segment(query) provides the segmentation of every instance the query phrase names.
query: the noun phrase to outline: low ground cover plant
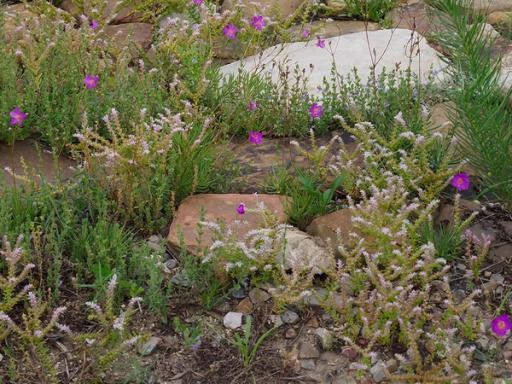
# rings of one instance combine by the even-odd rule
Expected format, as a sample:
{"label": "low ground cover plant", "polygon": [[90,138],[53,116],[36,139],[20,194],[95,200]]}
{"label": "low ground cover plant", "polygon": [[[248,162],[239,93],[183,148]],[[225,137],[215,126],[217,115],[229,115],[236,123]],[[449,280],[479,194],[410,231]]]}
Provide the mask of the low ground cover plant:
{"label": "low ground cover plant", "polygon": [[[85,16],[73,23],[46,10],[42,1],[31,5],[43,15],[39,21],[27,21],[26,42],[0,35],[0,139],[14,148],[16,140],[33,137],[49,145],[55,154],[70,153],[78,163],[70,179],[48,182],[27,167],[11,187],[0,179],[0,236],[4,237],[0,257],[0,379],[9,382],[59,383],[63,380],[85,383],[144,381],[148,377],[134,349],[147,340],[146,326],[156,332],[170,332],[183,342],[188,358],[216,343],[232,340],[243,375],[256,366],[264,343],[279,335],[277,321],[255,337],[255,316],[245,315],[239,331],[212,336],[213,321],[197,321],[190,313],[216,317],[224,304],[249,295],[253,288],[265,292],[262,306],[275,316],[286,307],[303,308],[309,301],[329,315],[335,353],[349,347],[354,375],[364,377],[387,358],[395,359],[394,367],[382,366],[385,381],[411,383],[491,383],[495,368],[481,358],[497,360],[512,329],[510,293],[505,291],[498,304],[481,278],[491,251],[491,235],[469,230],[479,213],[462,213],[461,197],[495,199],[510,207],[510,92],[502,90],[498,65],[488,52],[492,43],[463,0],[429,1],[451,32],[437,41],[454,53],[448,58],[449,85],[433,86],[433,77],[423,83],[408,70],[388,69],[364,82],[356,74],[341,78],[334,67],[317,98],[306,93],[307,73],[288,68],[275,68],[282,77],[273,85],[269,77],[245,74],[222,79],[213,60],[220,47],[231,47],[244,57],[274,43],[286,27],[258,12],[246,19],[241,9],[219,14],[214,1],[147,1],[134,8],[154,22],[164,10],[184,11],[183,17],[164,20],[154,39],[154,55],[115,47],[103,37],[103,2],[79,2]],[[233,224],[202,220],[198,224],[198,241],[206,228],[213,234],[213,242],[196,255],[183,247],[177,256],[166,251],[162,239],[180,201],[195,193],[231,191],[233,175],[230,154],[220,153],[227,137],[244,136],[254,149],[271,138],[292,136],[291,147],[308,165],[277,168],[267,181],[266,190],[292,197],[285,209],[289,220],[282,224],[262,203],[253,212],[241,201],[232,206]],[[311,254],[291,253],[290,240],[319,216],[342,209],[349,213],[351,229]],[[354,16],[379,21],[396,1],[346,1]],[[431,105],[442,96],[454,102],[452,129],[433,126]],[[449,225],[439,224],[435,218],[442,201],[454,202]],[[260,216],[263,224],[240,237],[249,212]],[[291,19],[308,18],[317,5],[305,1]],[[317,145],[317,137],[332,130],[340,131],[324,146]],[[470,290],[461,297],[453,291],[462,284]],[[318,36],[316,48],[325,49],[325,40]],[[309,150],[298,140],[309,135]],[[465,266],[463,275],[454,275],[461,263]],[[481,340],[487,339],[489,347],[484,354]],[[0,26],[6,19],[0,11]]]}

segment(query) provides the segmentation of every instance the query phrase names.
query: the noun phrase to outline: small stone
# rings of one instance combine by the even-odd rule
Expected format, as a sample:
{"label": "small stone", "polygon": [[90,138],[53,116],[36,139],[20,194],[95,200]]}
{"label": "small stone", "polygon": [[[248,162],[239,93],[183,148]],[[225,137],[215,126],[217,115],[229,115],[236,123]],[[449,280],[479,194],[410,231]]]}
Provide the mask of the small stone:
{"label": "small stone", "polygon": [[315,370],[316,367],[315,360],[311,359],[304,359],[302,360],[301,361],[301,366],[303,369],[312,371]]}
{"label": "small stone", "polygon": [[489,338],[486,336],[483,335],[478,338],[480,339],[477,339],[476,343],[480,346],[482,350],[486,351],[488,349],[489,345]]}
{"label": "small stone", "polygon": [[249,297],[254,305],[261,304],[265,302],[271,298],[271,295],[265,291],[259,288],[253,288],[249,293]]}
{"label": "small stone", "polygon": [[253,309],[253,305],[251,301],[248,297],[247,297],[238,303],[238,304],[236,308],[236,311],[247,315],[248,314],[252,313]]}
{"label": "small stone", "polygon": [[152,235],[147,241],[148,246],[153,250],[156,252],[163,252],[164,248],[163,247],[163,239],[157,235]]}
{"label": "small stone", "polygon": [[168,259],[164,264],[165,268],[170,271],[170,270],[174,269],[177,265],[177,261],[174,259]]}
{"label": "small stone", "polygon": [[357,359],[358,355],[358,353],[353,347],[349,346],[346,346],[342,348],[341,354],[347,358],[351,361],[355,361]]}
{"label": "small stone", "polygon": [[299,358],[304,359],[316,359],[316,358],[320,357],[320,353],[317,347],[314,343],[308,341],[304,341],[300,343],[299,354]]}
{"label": "small stone", "polygon": [[306,324],[307,327],[313,328],[317,328],[319,327],[319,323],[317,318],[316,317],[312,317]]}
{"label": "small stone", "polygon": [[237,312],[228,312],[224,317],[223,322],[224,326],[231,329],[236,329],[241,327],[242,325],[243,313]]}
{"label": "small stone", "polygon": [[332,384],[357,384],[356,380],[354,378],[347,376],[344,374],[339,374],[332,380]]}
{"label": "small stone", "polygon": [[281,318],[281,316],[277,315],[270,315],[269,318],[270,322],[272,323],[274,327],[279,327],[283,325],[284,324]]}
{"label": "small stone", "polygon": [[374,381],[378,383],[383,381],[386,377],[385,368],[386,368],[383,362],[379,360],[370,370],[370,372],[374,380]]}
{"label": "small stone", "polygon": [[324,328],[317,328],[315,332],[315,334],[319,337],[322,348],[326,351],[331,350],[334,342],[334,339],[331,332],[328,330]]}
{"label": "small stone", "polygon": [[512,237],[512,221],[502,221],[501,220],[500,225],[505,233],[510,237]]}
{"label": "small stone", "polygon": [[294,339],[297,335],[297,333],[295,329],[293,328],[288,328],[285,333],[285,338],[288,339]]}
{"label": "small stone", "polygon": [[392,358],[393,359],[389,359],[386,363],[386,366],[389,372],[392,373],[396,372],[399,366],[398,362],[396,359]]}
{"label": "small stone", "polygon": [[289,324],[293,324],[299,321],[300,318],[299,318],[298,314],[290,310],[286,310],[281,316],[284,323]]}
{"label": "small stone", "polygon": [[143,344],[138,348],[138,353],[143,356],[147,356],[151,354],[162,341],[162,339],[158,337],[152,336]]}
{"label": "small stone", "polygon": [[484,273],[484,277],[486,278],[490,278],[492,274],[493,273],[489,271],[485,271]]}
{"label": "small stone", "polygon": [[460,304],[464,299],[466,296],[466,292],[462,289],[458,289],[453,292],[453,296],[456,303],[456,304]]}
{"label": "small stone", "polygon": [[501,274],[497,273],[491,276],[490,280],[495,282],[495,283],[499,285],[503,285],[504,282],[504,278]]}

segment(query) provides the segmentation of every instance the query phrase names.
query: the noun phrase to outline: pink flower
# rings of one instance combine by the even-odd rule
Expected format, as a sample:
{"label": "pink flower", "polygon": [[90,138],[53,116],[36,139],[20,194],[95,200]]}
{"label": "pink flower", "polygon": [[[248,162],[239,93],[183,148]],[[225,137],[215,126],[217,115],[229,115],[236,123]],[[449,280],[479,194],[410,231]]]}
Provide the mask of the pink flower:
{"label": "pink flower", "polygon": [[89,25],[91,29],[95,30],[97,29],[99,25],[98,21],[94,20],[91,20],[90,24]]}
{"label": "pink flower", "polygon": [[99,76],[87,75],[86,75],[84,79],[84,83],[87,89],[93,89],[97,87],[99,80]]}
{"label": "pink flower", "polygon": [[325,39],[321,39],[320,37],[317,37],[317,41],[316,46],[320,48],[325,48]]}
{"label": "pink flower", "polygon": [[258,145],[262,143],[263,139],[263,133],[258,131],[250,131],[249,134],[249,141],[254,144]]}
{"label": "pink flower", "polygon": [[192,0],[193,3],[197,6],[199,6],[203,4],[204,2],[204,0]]}
{"label": "pink flower", "polygon": [[28,114],[27,113],[23,113],[17,105],[10,113],[11,120],[10,121],[10,125],[14,126],[15,125],[22,126],[24,121],[28,116]]}
{"label": "pink flower", "polygon": [[469,189],[469,177],[464,171],[453,176],[452,180],[451,181],[451,185],[459,191],[464,191],[468,189]]}
{"label": "pink flower", "polygon": [[240,203],[236,210],[237,210],[237,213],[241,215],[245,214],[245,205],[244,203]]}
{"label": "pink flower", "polygon": [[311,118],[316,119],[316,118],[320,118],[323,114],[323,107],[317,103],[313,103],[310,108],[309,111]]}
{"label": "pink flower", "polygon": [[259,15],[255,15],[252,19],[251,26],[252,26],[258,31],[262,31],[266,24],[263,18],[263,16]]}
{"label": "pink flower", "polygon": [[223,30],[224,35],[229,39],[235,39],[238,32],[238,30],[236,26],[231,23],[230,23],[226,25]]}
{"label": "pink flower", "polygon": [[491,330],[498,336],[502,337],[506,335],[512,328],[512,322],[508,314],[504,314],[497,317],[492,321],[491,326]]}
{"label": "pink flower", "polygon": [[248,109],[251,111],[253,111],[257,109],[258,107],[257,103],[255,101],[251,100],[248,105]]}
{"label": "pink flower", "polygon": [[310,35],[310,31],[309,29],[305,29],[303,32],[303,36],[304,38],[308,38]]}

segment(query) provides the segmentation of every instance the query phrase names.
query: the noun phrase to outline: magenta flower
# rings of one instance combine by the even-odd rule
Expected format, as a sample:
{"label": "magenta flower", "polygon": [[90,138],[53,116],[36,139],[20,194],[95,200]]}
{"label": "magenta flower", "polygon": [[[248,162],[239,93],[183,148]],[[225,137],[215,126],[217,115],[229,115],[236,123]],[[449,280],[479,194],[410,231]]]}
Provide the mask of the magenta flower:
{"label": "magenta flower", "polygon": [[97,87],[99,80],[99,76],[87,75],[86,75],[84,79],[84,83],[87,89],[93,89]]}
{"label": "magenta flower", "polygon": [[28,116],[28,114],[27,113],[23,113],[17,105],[10,113],[11,120],[10,121],[10,125],[14,126],[15,125],[22,126],[24,121]]}
{"label": "magenta flower", "polygon": [[257,15],[252,18],[251,26],[252,26],[258,31],[262,31],[266,24],[264,20],[262,15]]}
{"label": "magenta flower", "polygon": [[253,111],[257,109],[258,107],[257,103],[255,101],[251,100],[248,105],[248,109],[251,111]]}
{"label": "magenta flower", "polygon": [[245,205],[244,203],[240,203],[236,210],[237,210],[238,214],[242,215],[245,214]]}
{"label": "magenta flower", "polygon": [[91,29],[95,30],[97,29],[99,25],[98,21],[94,20],[91,20],[90,24],[89,25]]}
{"label": "magenta flower", "polygon": [[238,32],[238,30],[236,26],[231,23],[230,23],[226,25],[223,30],[224,35],[229,39],[235,39]]}
{"label": "magenta flower", "polygon": [[508,314],[504,314],[497,317],[492,321],[491,326],[491,330],[498,336],[502,337],[506,335],[512,328],[512,322]]}
{"label": "magenta flower", "polygon": [[323,106],[317,103],[313,103],[310,108],[309,111],[311,118],[316,119],[316,118],[320,118],[323,114]]}
{"label": "magenta flower", "polygon": [[203,4],[204,2],[204,0],[192,0],[193,3],[197,6],[199,6]]}
{"label": "magenta flower", "polygon": [[303,36],[304,38],[308,38],[310,34],[310,30],[309,29],[305,29],[303,32]]}
{"label": "magenta flower", "polygon": [[464,191],[468,189],[469,187],[469,177],[464,171],[453,176],[452,180],[451,181],[451,185],[459,191]]}
{"label": "magenta flower", "polygon": [[320,37],[317,37],[317,41],[316,46],[320,48],[325,48],[325,39],[321,39]]}
{"label": "magenta flower", "polygon": [[263,140],[263,133],[258,131],[250,131],[249,134],[249,142],[250,142],[257,145],[261,144]]}

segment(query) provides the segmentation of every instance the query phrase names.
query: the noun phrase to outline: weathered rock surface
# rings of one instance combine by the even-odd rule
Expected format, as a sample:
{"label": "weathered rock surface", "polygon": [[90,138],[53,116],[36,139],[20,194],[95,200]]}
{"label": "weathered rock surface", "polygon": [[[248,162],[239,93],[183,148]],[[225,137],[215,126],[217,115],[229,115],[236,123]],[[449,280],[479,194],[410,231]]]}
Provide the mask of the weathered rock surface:
{"label": "weathered rock surface", "polygon": [[255,14],[262,14],[268,16],[275,16],[276,12],[282,17],[286,18],[292,15],[300,6],[305,1],[301,0],[281,0],[277,1],[273,0],[260,0],[256,2],[251,0],[225,0],[222,5],[221,10],[224,11],[231,11],[235,10],[238,3],[240,3],[242,11],[245,17],[251,17]]}
{"label": "weathered rock surface", "polygon": [[[71,176],[72,172],[71,168],[77,164],[70,159],[61,156],[56,159],[41,146],[37,146],[28,140],[16,142],[12,148],[0,142],[0,189],[5,180],[7,185],[13,185],[15,181],[11,173],[6,171],[6,167],[15,174],[20,175],[24,174],[23,162],[27,165],[29,169],[33,169],[36,175],[41,175],[47,181],[53,181],[57,179],[66,179]],[[18,180],[16,182],[18,186],[22,182]]]}
{"label": "weathered rock surface", "polygon": [[[22,40],[28,41],[27,37],[28,33],[33,27],[35,23],[39,22],[41,16],[37,13],[35,8],[25,4],[14,4],[3,7],[5,14],[4,25],[3,25],[5,36],[7,41],[14,39],[17,41]],[[63,10],[48,4],[47,7],[47,11],[52,18],[61,19],[67,22],[72,21],[73,17]]]}
{"label": "weathered rock surface", "polygon": [[104,30],[107,36],[111,38],[113,42],[120,50],[129,46],[131,41],[145,50],[149,49],[151,45],[153,33],[153,28],[152,24],[144,23],[128,23],[130,24],[109,25],[105,26]]}
{"label": "weathered rock surface", "polygon": [[349,233],[354,232],[354,229],[351,219],[351,213],[349,209],[342,209],[332,213],[315,218],[307,228],[306,232],[314,236],[317,236],[331,245],[332,249],[336,251],[338,241],[336,232],[339,231],[340,238],[345,243],[350,241]]}
{"label": "weathered rock surface", "polygon": [[[279,83],[280,75],[273,67],[273,63],[286,67],[293,68],[297,66],[308,73],[313,65],[313,70],[307,81],[307,89],[311,94],[320,95],[324,78],[330,75],[334,60],[340,75],[351,75],[355,68],[364,84],[371,74],[371,68],[375,67],[376,72],[381,72],[383,68],[392,69],[398,64],[403,70],[410,66],[412,72],[425,80],[431,68],[438,72],[438,78],[442,78],[441,74],[443,66],[436,51],[418,34],[406,29],[397,29],[355,33],[325,39],[325,48],[319,48],[315,42],[282,44],[266,49],[260,54],[221,67],[220,71],[224,76],[237,75],[239,71],[267,73],[271,76],[273,82]],[[375,50],[376,57],[380,58],[374,67],[369,51]],[[419,38],[418,45],[410,43]],[[421,66],[419,65],[421,55]],[[289,80],[295,82],[293,78]]]}
{"label": "weathered rock surface", "polygon": [[332,254],[310,235],[295,228],[286,229],[285,237],[286,243],[284,254],[278,256],[278,260],[286,269],[290,269],[294,271],[311,271],[318,274],[331,270],[335,268],[335,260]]}
{"label": "weathered rock surface", "polygon": [[[135,12],[129,7],[123,7],[119,8],[117,0],[107,0],[107,3],[101,17],[110,24],[116,24],[140,22],[143,20],[143,15]],[[86,7],[83,9],[73,0],[63,0],[59,7],[68,12],[75,17],[79,17],[83,14],[91,18],[95,16],[90,7]]]}
{"label": "weathered rock surface", "polygon": [[[285,198],[277,195],[231,194],[204,194],[187,197],[181,204],[178,209],[172,222],[167,240],[171,248],[175,249],[179,249],[180,243],[178,230],[183,232],[184,245],[191,253],[197,253],[199,250],[197,242],[197,227],[198,223],[201,219],[201,208],[205,213],[204,220],[214,222],[218,220],[222,221],[228,225],[232,224],[237,220],[243,220],[248,222],[240,227],[238,232],[239,236],[244,236],[248,231],[259,228],[263,224],[261,215],[254,212],[247,212],[242,216],[238,214],[236,210],[240,203],[245,203],[246,209],[256,209],[259,202],[263,203],[267,209],[273,212],[280,222],[285,222],[286,217],[284,209]],[[201,247],[212,245],[212,233],[208,228],[203,228],[204,233],[201,239]]]}
{"label": "weathered rock surface", "polygon": [[490,13],[500,11],[512,11],[512,1],[508,0],[474,0],[473,5],[473,9],[478,12],[486,13]]}
{"label": "weathered rock surface", "polygon": [[[366,23],[362,21],[352,20],[332,20],[328,19],[326,20],[316,20],[304,27],[300,25],[294,25],[287,30],[291,34],[292,41],[302,41],[310,39],[313,36],[318,36],[323,38],[327,38],[344,35],[361,32],[364,32],[367,28],[369,32],[381,29],[378,23],[370,22]],[[304,38],[304,32],[306,29],[311,31],[310,38]]]}

